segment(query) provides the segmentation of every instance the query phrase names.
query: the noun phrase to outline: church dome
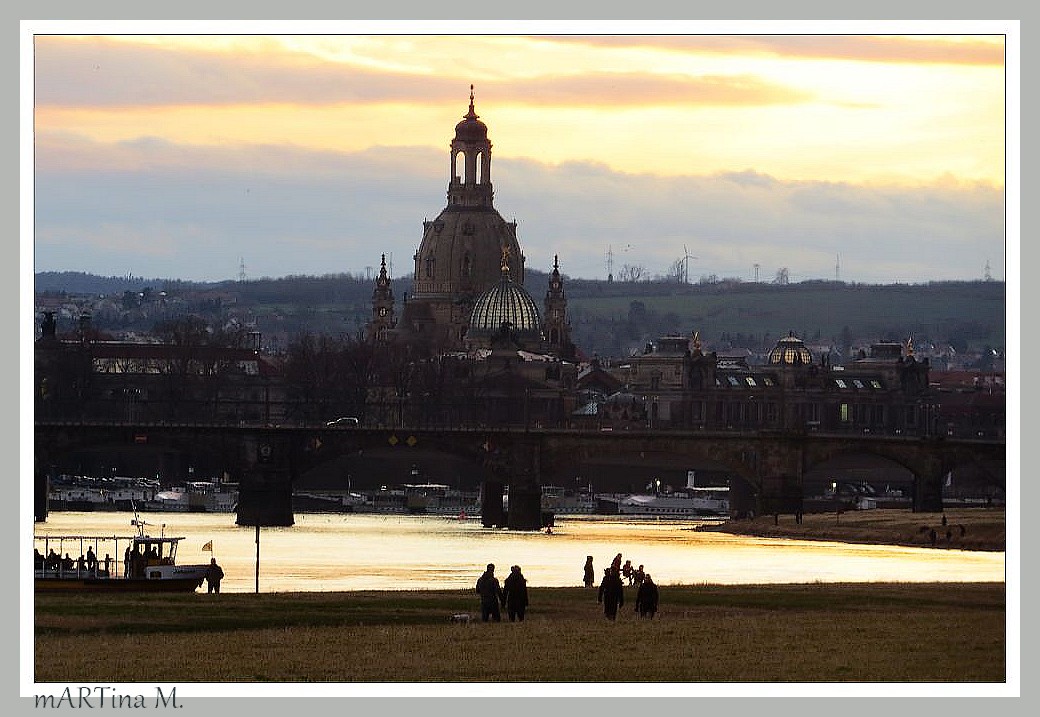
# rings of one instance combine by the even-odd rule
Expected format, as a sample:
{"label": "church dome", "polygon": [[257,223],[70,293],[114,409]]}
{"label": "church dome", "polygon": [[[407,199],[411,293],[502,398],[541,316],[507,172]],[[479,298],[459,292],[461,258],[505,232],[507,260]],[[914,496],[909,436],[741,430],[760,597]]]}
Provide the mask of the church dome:
{"label": "church dome", "polygon": [[485,123],[479,120],[474,107],[473,85],[471,87],[470,102],[468,112],[464,115],[463,120],[456,125],[455,132],[455,139],[468,142],[486,142],[488,129]]}
{"label": "church dome", "polygon": [[506,328],[517,338],[524,340],[538,340],[541,336],[541,318],[536,303],[524,288],[510,279],[507,272],[503,272],[503,278],[497,283],[478,297],[472,310],[467,338],[478,339],[489,339],[500,333]]}
{"label": "church dome", "polygon": [[481,121],[474,116],[467,115],[465,119],[456,125],[455,132],[455,139],[470,142],[482,142],[487,141],[487,134],[488,130],[486,124]]}
{"label": "church dome", "polygon": [[803,341],[792,334],[779,340],[769,355],[768,361],[769,365],[783,365],[787,366],[812,364],[812,353],[806,348]]}

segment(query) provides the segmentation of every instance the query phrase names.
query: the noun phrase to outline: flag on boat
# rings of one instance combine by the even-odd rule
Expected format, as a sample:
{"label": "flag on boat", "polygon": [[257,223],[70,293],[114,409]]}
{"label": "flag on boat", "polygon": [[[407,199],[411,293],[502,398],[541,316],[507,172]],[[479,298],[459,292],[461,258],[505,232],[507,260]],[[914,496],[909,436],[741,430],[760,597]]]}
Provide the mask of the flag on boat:
{"label": "flag on boat", "polygon": [[202,547],[201,551],[206,551],[213,552],[213,544],[212,540],[205,543]]}

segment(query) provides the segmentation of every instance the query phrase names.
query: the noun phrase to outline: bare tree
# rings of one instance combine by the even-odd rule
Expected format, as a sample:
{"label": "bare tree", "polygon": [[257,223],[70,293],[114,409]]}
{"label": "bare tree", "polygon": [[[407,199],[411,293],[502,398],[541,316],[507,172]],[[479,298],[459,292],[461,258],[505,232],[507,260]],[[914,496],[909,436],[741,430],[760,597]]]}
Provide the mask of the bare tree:
{"label": "bare tree", "polygon": [[645,280],[649,275],[644,265],[636,265],[624,264],[618,274],[618,281],[627,282],[636,282]]}

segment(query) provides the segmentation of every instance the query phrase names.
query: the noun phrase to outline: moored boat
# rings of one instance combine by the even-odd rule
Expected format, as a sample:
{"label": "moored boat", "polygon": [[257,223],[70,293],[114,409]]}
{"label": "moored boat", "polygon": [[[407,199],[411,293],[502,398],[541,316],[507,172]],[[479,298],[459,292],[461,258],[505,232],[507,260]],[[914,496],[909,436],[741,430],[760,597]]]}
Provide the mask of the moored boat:
{"label": "moored boat", "polygon": [[[144,534],[143,522],[134,520],[139,529],[138,536],[118,536],[40,535],[34,537],[34,583],[36,592],[91,591],[138,592],[193,591],[200,587],[205,577],[208,566],[204,564],[180,565],[176,563],[177,548],[183,537],[154,537]],[[78,559],[70,557],[73,552],[78,553]]]}
{"label": "moored boat", "polygon": [[729,509],[728,488],[722,487],[713,488],[689,488],[670,494],[631,494],[619,499],[617,503],[617,513],[623,515],[700,518],[705,517],[728,517]]}

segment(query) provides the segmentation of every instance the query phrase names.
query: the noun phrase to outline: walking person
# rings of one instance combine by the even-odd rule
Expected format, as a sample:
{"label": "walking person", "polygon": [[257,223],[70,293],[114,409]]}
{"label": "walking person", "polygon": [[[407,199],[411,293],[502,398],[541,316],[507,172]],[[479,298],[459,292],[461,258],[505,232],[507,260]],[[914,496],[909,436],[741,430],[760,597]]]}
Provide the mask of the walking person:
{"label": "walking person", "polygon": [[605,617],[610,620],[616,620],[618,608],[624,605],[624,588],[619,570],[612,567],[606,569],[598,591],[598,602],[603,603]]}
{"label": "walking person", "polygon": [[510,621],[524,621],[525,613],[528,602],[527,583],[519,565],[513,565],[510,574],[503,582],[503,590],[507,612]]}
{"label": "walking person", "polygon": [[659,591],[650,574],[645,574],[643,581],[637,592],[635,608],[641,617],[653,619],[658,608],[659,596]]}
{"label": "walking person", "polygon": [[207,569],[205,577],[207,582],[207,593],[220,593],[220,583],[224,576],[224,572],[216,562],[215,558],[211,558],[210,564]]}
{"label": "walking person", "polygon": [[587,556],[587,558],[584,567],[584,584],[585,588],[590,588],[594,586],[595,576],[593,564],[593,556]]}
{"label": "walking person", "polygon": [[494,575],[495,566],[492,562],[486,565],[486,570],[476,582],[476,591],[481,597],[481,616],[483,623],[492,620],[497,622],[501,621],[500,604],[504,604],[504,595],[498,580]]}

